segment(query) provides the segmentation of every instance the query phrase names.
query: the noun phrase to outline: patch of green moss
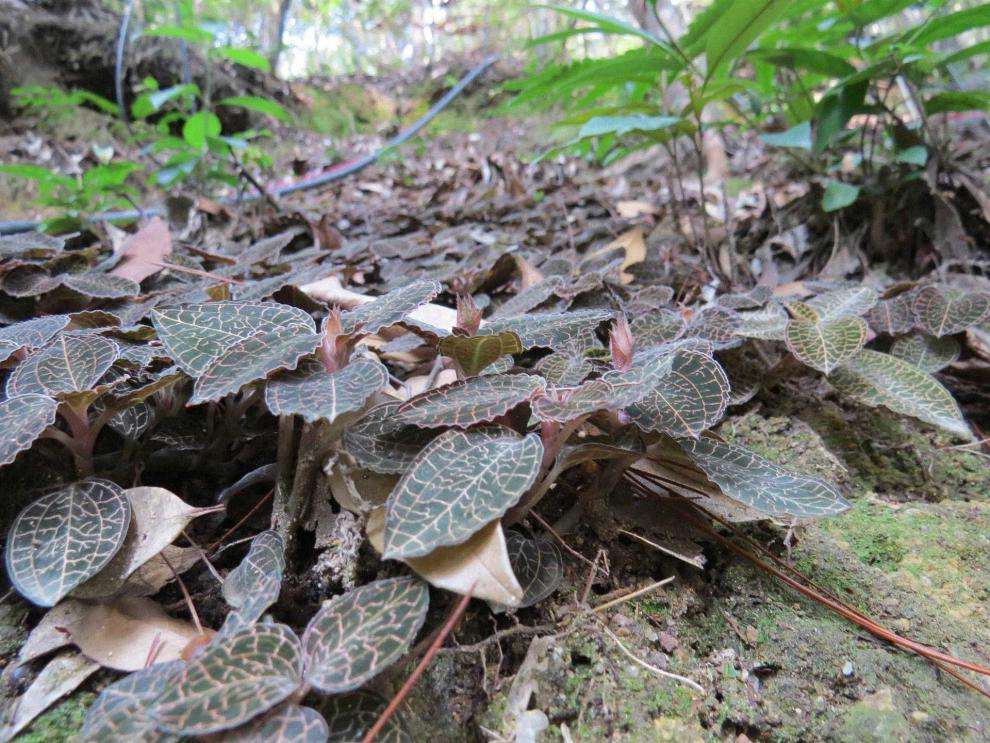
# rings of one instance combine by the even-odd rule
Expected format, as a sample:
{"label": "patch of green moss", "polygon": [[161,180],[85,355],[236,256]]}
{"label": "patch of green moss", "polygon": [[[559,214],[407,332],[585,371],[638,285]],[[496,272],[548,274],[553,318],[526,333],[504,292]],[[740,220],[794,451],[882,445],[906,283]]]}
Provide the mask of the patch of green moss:
{"label": "patch of green moss", "polygon": [[85,717],[86,710],[95,699],[96,695],[90,692],[81,692],[73,695],[36,719],[29,728],[17,738],[18,743],[59,743],[72,740],[81,727]]}

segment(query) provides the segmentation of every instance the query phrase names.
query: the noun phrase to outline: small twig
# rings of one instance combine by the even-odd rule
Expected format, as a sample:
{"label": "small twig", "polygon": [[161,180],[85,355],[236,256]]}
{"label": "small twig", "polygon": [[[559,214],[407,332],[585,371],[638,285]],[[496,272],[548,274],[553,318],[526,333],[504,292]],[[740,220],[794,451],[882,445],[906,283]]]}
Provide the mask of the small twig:
{"label": "small twig", "polygon": [[585,583],[580,602],[581,605],[586,605],[593,583],[595,574],[598,570],[598,563],[605,553],[603,549],[599,549],[588,573]]}
{"label": "small twig", "polygon": [[472,588],[458,602],[422,658],[412,673],[389,703],[374,725],[362,739],[362,743],[372,743],[404,700],[439,650],[444,641],[457,624],[463,615],[471,599]]}
{"label": "small twig", "polygon": [[659,676],[680,682],[705,695],[705,689],[698,683],[687,677],[661,669],[646,662],[639,658],[627,648],[617,636],[602,623],[600,623],[600,627],[604,633],[608,635],[628,658],[647,670]]}
{"label": "small twig", "polygon": [[204,563],[211,574],[216,578],[219,583],[223,584],[223,578],[212,564],[203,548],[189,536],[185,529],[180,532],[190,544],[198,553],[200,558]]}
{"label": "small twig", "polygon": [[212,553],[233,533],[238,529],[252,516],[273,496],[274,490],[270,490],[267,494],[260,499],[237,523],[228,530],[208,548],[208,552]]}
{"label": "small twig", "polygon": [[597,567],[596,563],[586,557],[578,552],[573,548],[556,532],[552,526],[534,511],[528,513],[549,532],[561,545],[566,551],[577,559],[590,566],[602,572],[604,577],[608,577],[608,573],[601,568]]}
{"label": "small twig", "polygon": [[609,601],[592,609],[593,613],[600,613],[616,605],[621,604],[645,594],[653,591],[673,581],[676,576],[669,576],[669,577],[646,586]]}
{"label": "small twig", "polygon": [[235,285],[244,285],[246,282],[228,277],[221,276],[197,269],[171,263],[156,261],[148,259],[142,259],[146,262],[152,265],[167,269],[190,274],[224,283]]}
{"label": "small twig", "polygon": [[160,553],[160,555],[178,583],[182,592],[187,606],[194,624],[199,634],[203,635],[203,628],[191,597],[183,581],[173,566],[164,553]]}

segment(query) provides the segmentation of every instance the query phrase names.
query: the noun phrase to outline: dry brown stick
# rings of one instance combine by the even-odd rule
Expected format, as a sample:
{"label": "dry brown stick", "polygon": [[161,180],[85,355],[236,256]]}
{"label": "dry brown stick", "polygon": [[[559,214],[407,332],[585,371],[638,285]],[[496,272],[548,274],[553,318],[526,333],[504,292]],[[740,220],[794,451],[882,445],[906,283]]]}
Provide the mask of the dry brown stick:
{"label": "dry brown stick", "polygon": [[468,591],[458,602],[422,658],[398,692],[391,700],[374,725],[362,739],[362,743],[372,743],[404,700],[439,650],[444,641],[457,624],[463,615],[471,599],[472,590]]}
{"label": "dry brown stick", "polygon": [[[603,568],[598,568],[594,562],[578,552],[567,543],[553,528],[548,522],[538,515],[534,510],[527,515],[531,516],[550,532],[551,535],[556,538],[567,552],[584,563],[599,570]],[[608,577],[607,573],[603,571],[603,576]]]}
{"label": "dry brown stick", "polygon": [[259,510],[261,506],[269,500],[273,496],[274,490],[270,490],[267,494],[260,499],[236,524],[229,529],[207,549],[212,554],[223,542],[228,537],[244,524],[247,520]]}

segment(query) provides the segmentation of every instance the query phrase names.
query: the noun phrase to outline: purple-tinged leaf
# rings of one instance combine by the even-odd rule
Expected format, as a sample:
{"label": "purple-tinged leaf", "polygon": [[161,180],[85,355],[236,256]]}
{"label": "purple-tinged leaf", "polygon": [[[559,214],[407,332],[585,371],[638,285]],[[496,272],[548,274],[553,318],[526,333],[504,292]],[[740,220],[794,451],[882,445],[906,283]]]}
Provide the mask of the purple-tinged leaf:
{"label": "purple-tinged leaf", "polygon": [[518,335],[525,350],[541,347],[550,348],[558,348],[574,342],[590,338],[598,326],[612,317],[612,312],[605,310],[577,310],[577,311],[557,313],[537,313],[518,317],[500,318],[484,323],[478,333],[483,334],[495,334],[508,331]]}
{"label": "purple-tinged leaf", "polygon": [[931,335],[938,337],[955,334],[980,323],[990,315],[990,294],[970,291],[948,286],[926,286],[918,291],[913,303],[913,311],[921,328]]}
{"label": "purple-tinged leaf", "polygon": [[428,391],[405,402],[398,409],[393,422],[400,425],[413,425],[421,427],[435,427],[448,426],[464,428],[478,423],[490,421],[506,413],[513,408],[535,397],[546,389],[546,381],[537,375],[519,374],[515,375],[492,375],[468,378]]}
{"label": "purple-tinged leaf", "polygon": [[33,354],[19,364],[7,381],[6,390],[7,395],[39,394],[54,397],[89,391],[93,389],[117,358],[119,349],[114,341],[98,335],[72,335],[63,333],[58,336],[53,343]]}
{"label": "purple-tinged leaf", "polygon": [[390,292],[374,300],[342,314],[341,321],[345,333],[354,333],[373,334],[384,328],[400,323],[415,309],[433,300],[442,290],[440,283],[435,281],[418,281]]}

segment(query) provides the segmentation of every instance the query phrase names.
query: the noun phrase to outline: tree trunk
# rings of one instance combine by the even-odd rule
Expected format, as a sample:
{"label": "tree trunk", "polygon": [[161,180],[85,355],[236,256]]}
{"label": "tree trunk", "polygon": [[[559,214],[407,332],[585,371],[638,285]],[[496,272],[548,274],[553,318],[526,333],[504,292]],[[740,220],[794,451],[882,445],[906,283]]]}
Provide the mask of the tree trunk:
{"label": "tree trunk", "polygon": [[284,36],[287,23],[292,4],[292,0],[280,0],[277,27],[269,60],[273,74],[278,75],[278,65],[280,57],[284,47]]}

